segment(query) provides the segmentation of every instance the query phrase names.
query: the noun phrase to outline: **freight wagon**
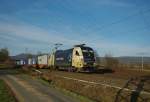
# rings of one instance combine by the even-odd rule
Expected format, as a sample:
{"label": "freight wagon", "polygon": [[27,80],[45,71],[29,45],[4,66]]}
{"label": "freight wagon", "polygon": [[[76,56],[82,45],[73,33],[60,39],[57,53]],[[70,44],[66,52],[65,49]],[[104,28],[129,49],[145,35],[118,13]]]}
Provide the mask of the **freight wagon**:
{"label": "freight wagon", "polygon": [[37,61],[39,68],[46,68],[48,65],[48,54],[42,54],[44,55],[40,55],[37,57]]}
{"label": "freight wagon", "polygon": [[94,70],[95,58],[94,52],[92,48],[82,45],[77,45],[72,48],[67,50],[58,50],[49,57],[49,66],[57,69],[61,69],[73,71],[89,71]]}
{"label": "freight wagon", "polygon": [[16,60],[16,65],[27,65],[28,63],[26,59],[18,59],[20,60]]}
{"label": "freight wagon", "polygon": [[21,65],[25,65],[40,68],[46,68],[48,67],[56,69],[60,69],[72,71],[90,71],[95,69],[95,63],[96,63],[95,59],[95,55],[93,49],[84,45],[77,45],[72,48],[67,50],[58,50],[49,55],[50,54],[44,54],[36,56],[28,57],[30,58],[26,57],[24,59],[20,58],[14,59],[16,60],[16,64]]}
{"label": "freight wagon", "polygon": [[37,65],[37,56],[33,56],[29,58],[28,59],[28,66],[36,67]]}
{"label": "freight wagon", "polygon": [[28,61],[27,58],[19,57],[13,57],[12,59],[14,60],[16,65],[22,65],[20,66],[28,65]]}

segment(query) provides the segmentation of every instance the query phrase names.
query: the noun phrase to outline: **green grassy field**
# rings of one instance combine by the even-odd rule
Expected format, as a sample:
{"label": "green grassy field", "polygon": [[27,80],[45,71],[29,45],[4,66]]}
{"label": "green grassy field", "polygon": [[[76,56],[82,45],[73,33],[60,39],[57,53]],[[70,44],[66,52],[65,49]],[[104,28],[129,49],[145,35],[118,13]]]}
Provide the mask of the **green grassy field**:
{"label": "green grassy field", "polygon": [[16,102],[16,100],[6,85],[4,81],[0,79],[0,102]]}

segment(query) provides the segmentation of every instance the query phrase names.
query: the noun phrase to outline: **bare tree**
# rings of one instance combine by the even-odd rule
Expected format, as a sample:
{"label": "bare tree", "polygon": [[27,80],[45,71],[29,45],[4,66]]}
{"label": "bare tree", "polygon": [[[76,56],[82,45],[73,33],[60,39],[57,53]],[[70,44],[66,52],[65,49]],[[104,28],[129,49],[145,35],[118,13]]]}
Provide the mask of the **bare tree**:
{"label": "bare tree", "polygon": [[4,62],[9,59],[9,52],[7,48],[3,48],[1,49],[0,50],[0,62]]}
{"label": "bare tree", "polygon": [[104,60],[105,58],[105,67],[108,68],[118,68],[119,62],[117,58],[114,57],[113,58],[111,54],[106,54]]}
{"label": "bare tree", "polygon": [[100,56],[99,56],[98,52],[94,50],[95,60],[96,60],[95,63],[96,61],[96,65],[98,68],[101,64]]}

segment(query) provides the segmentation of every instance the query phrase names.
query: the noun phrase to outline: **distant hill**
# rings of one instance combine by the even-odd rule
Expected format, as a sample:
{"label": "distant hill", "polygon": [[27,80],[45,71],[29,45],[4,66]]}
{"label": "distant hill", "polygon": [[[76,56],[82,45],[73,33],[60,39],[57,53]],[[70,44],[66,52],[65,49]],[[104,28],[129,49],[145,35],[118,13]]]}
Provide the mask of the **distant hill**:
{"label": "distant hill", "polygon": [[[141,63],[142,61],[142,57],[132,57],[128,56],[130,57],[118,57],[116,58],[120,61],[118,62],[124,63],[128,63],[126,64],[130,63],[133,64],[137,63]],[[143,63],[148,64],[150,64],[150,57],[143,57]]]}
{"label": "distant hill", "polygon": [[28,59],[28,57],[33,56],[31,57],[36,57],[36,55],[34,55],[22,53],[23,54],[19,54],[15,56],[11,56],[11,59],[16,60],[24,59]]}
{"label": "distant hill", "polygon": [[[136,64],[139,63],[137,64],[141,63],[142,59],[142,57],[138,57],[126,56],[123,56],[119,57],[113,57],[117,59],[118,59],[120,63],[129,64]],[[150,64],[150,57],[143,57],[143,63],[148,64]],[[100,61],[104,62],[103,61],[105,60],[104,57],[99,57]]]}

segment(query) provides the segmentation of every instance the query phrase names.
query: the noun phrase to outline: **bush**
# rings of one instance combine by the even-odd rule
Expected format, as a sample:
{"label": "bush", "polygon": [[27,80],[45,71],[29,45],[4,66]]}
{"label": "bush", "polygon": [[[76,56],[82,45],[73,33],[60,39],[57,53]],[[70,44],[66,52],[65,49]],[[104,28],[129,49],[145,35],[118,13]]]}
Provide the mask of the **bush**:
{"label": "bush", "polygon": [[1,49],[0,50],[0,62],[4,62],[9,59],[9,52],[7,48],[3,48]]}
{"label": "bush", "polygon": [[111,56],[113,55],[109,54],[106,54],[105,57],[105,67],[107,68],[111,68],[109,69],[114,68],[118,68],[119,63],[118,59],[117,59]]}

